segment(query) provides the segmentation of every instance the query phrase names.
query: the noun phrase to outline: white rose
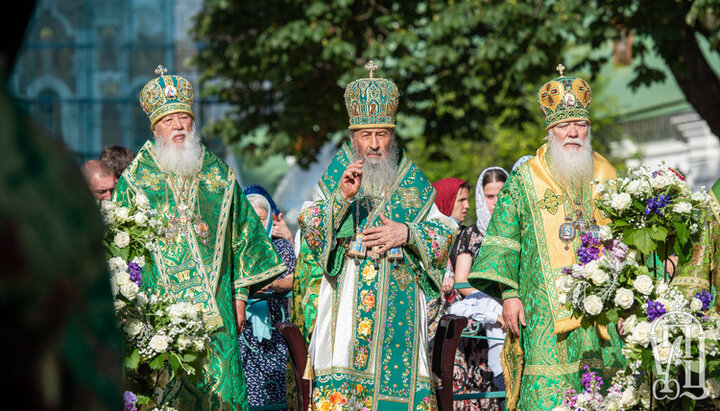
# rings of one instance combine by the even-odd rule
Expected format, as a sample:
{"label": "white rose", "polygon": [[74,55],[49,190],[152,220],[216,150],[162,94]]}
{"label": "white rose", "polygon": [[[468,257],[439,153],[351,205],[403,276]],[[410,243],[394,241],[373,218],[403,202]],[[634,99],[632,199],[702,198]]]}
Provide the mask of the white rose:
{"label": "white rose", "polygon": [[139,334],[142,330],[142,324],[139,320],[135,319],[131,319],[129,320],[128,320],[124,327],[125,332],[132,337],[133,337]]}
{"label": "white rose", "polygon": [[649,342],[650,324],[646,321],[639,321],[637,325],[633,328],[631,333],[629,337],[628,336],[628,341],[646,347]]}
{"label": "white rose", "polygon": [[717,380],[713,378],[707,378],[705,381],[705,387],[707,392],[711,399],[715,399],[717,398],[719,393],[720,393],[720,381]]}
{"label": "white rose", "polygon": [[113,279],[110,283],[113,297],[117,295],[119,291],[119,287]]}
{"label": "white rose", "polygon": [[631,196],[627,193],[613,193],[611,197],[611,207],[618,211],[622,211],[626,209],[630,205],[632,201]]}
{"label": "white rose", "polygon": [[114,303],[114,307],[116,311],[118,311],[125,307],[126,304],[123,301],[119,300],[115,300]]}
{"label": "white rose", "polygon": [[131,300],[133,300],[137,294],[139,290],[139,288],[137,284],[133,282],[130,282],[121,286],[120,287],[120,291],[122,295]]}
{"label": "white rose", "polygon": [[643,185],[644,181],[642,180],[632,180],[626,187],[626,191],[631,194],[636,196],[642,194],[644,190],[643,189]]}
{"label": "white rose", "polygon": [[192,348],[193,344],[193,342],[191,338],[184,334],[179,336],[178,341],[179,349],[184,350]]}
{"label": "white rose", "polygon": [[665,344],[656,347],[654,354],[654,358],[662,364],[667,364],[670,359],[670,355],[673,347],[669,344]]}
{"label": "white rose", "polygon": [[636,263],[637,261],[637,251],[633,250],[628,250],[626,254],[626,261],[630,264]]}
{"label": "white rose", "polygon": [[637,390],[633,387],[628,387],[622,391],[622,396],[620,400],[621,406],[626,409],[630,408],[637,404],[638,400]]}
{"label": "white rose", "polygon": [[636,290],[642,294],[648,295],[652,292],[653,288],[653,281],[648,275],[644,275],[644,274],[637,277],[634,281],[633,285]]}
{"label": "white rose", "polygon": [[105,212],[110,212],[114,211],[117,207],[115,202],[107,200],[101,202],[101,210]]}
{"label": "white rose", "polygon": [[551,410],[554,411],[571,411],[571,410],[568,406],[564,405],[560,405],[560,406],[555,407]]}
{"label": "white rose", "polygon": [[119,287],[121,287],[126,284],[132,282],[130,278],[130,277],[129,273],[125,272],[120,272],[122,273],[119,273],[114,276],[114,280],[115,284]]}
{"label": "white rose", "polygon": [[570,291],[570,285],[572,284],[573,280],[572,276],[568,275],[564,275],[564,276],[557,278],[555,282],[556,284],[556,289],[561,293],[566,293]]}
{"label": "white rose", "polygon": [[116,246],[120,248],[124,248],[128,246],[130,241],[130,238],[128,233],[124,231],[121,231],[116,234],[114,238],[114,242]]}
{"label": "white rose", "polygon": [[136,296],[136,301],[139,306],[144,306],[148,303],[148,299],[145,293],[143,292],[138,292]]}
{"label": "white rose", "polygon": [[658,297],[662,297],[666,295],[666,294],[669,290],[669,286],[666,282],[661,280],[657,283],[655,287],[655,291],[658,296]]}
{"label": "white rose", "polygon": [[673,210],[675,213],[682,214],[688,214],[692,211],[692,207],[690,203],[685,201],[681,201],[674,205]]}
{"label": "white rose", "polygon": [[144,194],[141,193],[137,195],[136,194],[135,201],[136,204],[140,210],[146,211],[150,209],[150,203],[148,199]]}
{"label": "white rose", "polygon": [[597,315],[601,312],[603,308],[603,304],[601,299],[595,295],[591,295],[586,297],[583,303],[584,308],[587,313],[591,315]]}
{"label": "white rose", "polygon": [[597,285],[601,285],[607,281],[609,277],[607,273],[603,270],[598,268],[599,269],[594,270],[590,278],[596,286]]}
{"label": "white rose", "polygon": [[630,334],[635,327],[636,327],[638,323],[637,316],[633,314],[624,321],[621,328],[622,328],[622,333],[625,334]]}
{"label": "white rose", "polygon": [[193,349],[198,352],[204,350],[205,346],[204,340],[200,338],[196,338],[193,342]]}
{"label": "white rose", "polygon": [[614,300],[615,304],[620,307],[624,309],[629,309],[633,305],[634,301],[634,294],[631,290],[623,288],[619,288],[616,293]]}
{"label": "white rose", "polygon": [[612,239],[613,237],[611,229],[607,225],[603,225],[599,227],[598,234],[600,239],[604,241],[606,241]]}
{"label": "white rose", "polygon": [[183,318],[185,312],[185,308],[183,307],[183,303],[175,303],[171,305],[166,309],[166,310],[172,319],[179,319]]}
{"label": "white rose", "polygon": [[562,306],[566,305],[567,301],[567,294],[565,293],[559,293],[558,296],[558,301]]}
{"label": "white rose", "polygon": [[190,303],[186,303],[184,309],[184,313],[185,317],[191,320],[196,320],[198,315],[198,311],[197,307]]}
{"label": "white rose", "polygon": [[137,225],[141,227],[143,227],[147,224],[148,220],[147,216],[144,212],[139,212],[134,215],[134,220]]}
{"label": "white rose", "polygon": [[166,336],[162,335],[156,334],[151,339],[149,343],[150,348],[151,348],[157,352],[161,353],[166,351],[168,347],[168,341]]}
{"label": "white rose", "polygon": [[116,274],[120,272],[127,271],[127,265],[124,260],[120,257],[113,257],[108,260],[108,262],[109,270],[111,274]]}
{"label": "white rose", "polygon": [[115,215],[118,220],[123,221],[127,221],[129,218],[129,209],[126,207],[120,207],[115,210]]}
{"label": "white rose", "polygon": [[690,303],[690,309],[695,312],[703,310],[702,309],[703,303],[700,299],[693,297]]}

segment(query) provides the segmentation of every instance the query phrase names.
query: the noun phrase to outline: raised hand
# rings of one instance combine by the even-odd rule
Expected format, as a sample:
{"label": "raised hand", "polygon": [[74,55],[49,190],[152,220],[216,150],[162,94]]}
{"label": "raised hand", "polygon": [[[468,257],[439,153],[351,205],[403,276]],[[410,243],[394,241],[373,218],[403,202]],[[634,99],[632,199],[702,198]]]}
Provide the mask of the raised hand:
{"label": "raised hand", "polygon": [[362,179],[362,166],[363,160],[358,160],[348,166],[341,176],[339,189],[342,196],[348,201],[352,201],[359,191]]}

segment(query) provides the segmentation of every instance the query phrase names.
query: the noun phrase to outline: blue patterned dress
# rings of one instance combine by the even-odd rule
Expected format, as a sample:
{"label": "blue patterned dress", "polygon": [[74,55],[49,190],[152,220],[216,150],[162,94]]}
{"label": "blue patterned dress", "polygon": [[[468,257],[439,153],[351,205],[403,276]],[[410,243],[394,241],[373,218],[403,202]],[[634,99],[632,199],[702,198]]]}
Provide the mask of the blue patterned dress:
{"label": "blue patterned dress", "polygon": [[[267,300],[272,325],[271,338],[259,342],[254,333],[249,321],[239,337],[240,353],[247,384],[248,401],[250,406],[257,406],[286,403],[286,376],[287,350],[282,336],[275,330],[275,326],[282,321],[288,321],[289,309],[287,298],[271,298]],[[289,269],[278,278],[282,278],[293,273],[296,262],[296,258],[291,244],[288,240],[280,238],[273,238],[272,242],[275,249]],[[247,304],[253,304],[253,298]]]}

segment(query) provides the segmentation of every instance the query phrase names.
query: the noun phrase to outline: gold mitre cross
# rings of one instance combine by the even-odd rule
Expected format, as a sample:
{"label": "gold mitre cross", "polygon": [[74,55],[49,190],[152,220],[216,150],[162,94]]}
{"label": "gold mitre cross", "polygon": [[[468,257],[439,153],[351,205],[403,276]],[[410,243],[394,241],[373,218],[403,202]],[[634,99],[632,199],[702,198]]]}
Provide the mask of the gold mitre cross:
{"label": "gold mitre cross", "polygon": [[155,72],[158,76],[162,76],[165,75],[167,73],[167,69],[162,65],[158,65],[156,69],[155,68]]}
{"label": "gold mitre cross", "polygon": [[374,72],[378,67],[374,60],[369,60],[367,64],[365,66],[366,70],[368,70],[370,79],[371,78],[373,78]]}
{"label": "gold mitre cross", "polygon": [[563,64],[559,64],[556,68],[556,69],[559,73],[562,78],[563,74],[563,73],[566,68]]}

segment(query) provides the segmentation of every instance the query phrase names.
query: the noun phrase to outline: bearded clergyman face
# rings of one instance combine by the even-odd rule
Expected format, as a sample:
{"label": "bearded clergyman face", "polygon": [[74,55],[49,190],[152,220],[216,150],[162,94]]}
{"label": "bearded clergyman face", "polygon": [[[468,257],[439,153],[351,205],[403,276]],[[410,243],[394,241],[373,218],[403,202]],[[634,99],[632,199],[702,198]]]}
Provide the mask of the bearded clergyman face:
{"label": "bearded clergyman face", "polygon": [[591,142],[591,133],[589,124],[584,121],[572,121],[559,124],[549,130],[547,137],[549,143],[550,165],[553,174],[561,185],[578,185],[591,181],[593,173],[593,152]]}
{"label": "bearded clergyman face", "polygon": [[182,176],[190,176],[199,171],[202,164],[202,145],[196,131],[195,121],[187,113],[174,113],[162,118],[155,126],[155,156],[162,167],[169,171]]}
{"label": "bearded clergyman face", "polygon": [[384,128],[369,128],[353,131],[351,135],[352,150],[356,160],[363,160],[363,172],[361,186],[366,194],[377,197],[384,195],[394,181],[398,163],[398,152],[394,132]]}

